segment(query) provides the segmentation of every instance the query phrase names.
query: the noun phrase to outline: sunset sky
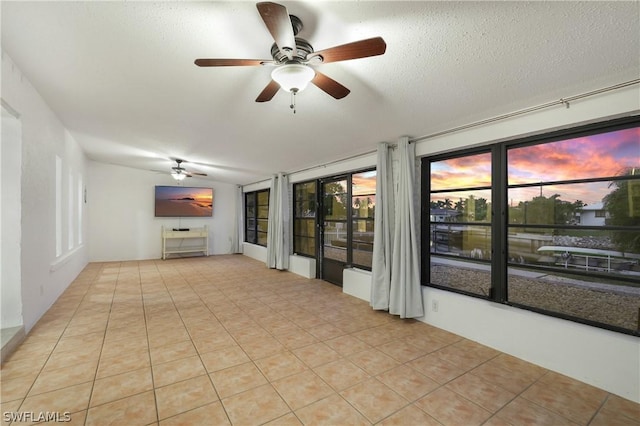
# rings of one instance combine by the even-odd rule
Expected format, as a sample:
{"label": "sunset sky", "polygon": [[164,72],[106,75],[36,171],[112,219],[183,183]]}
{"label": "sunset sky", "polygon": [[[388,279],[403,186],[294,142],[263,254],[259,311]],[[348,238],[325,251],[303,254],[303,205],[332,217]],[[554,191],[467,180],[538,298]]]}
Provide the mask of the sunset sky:
{"label": "sunset sky", "polygon": [[188,197],[193,198],[197,201],[202,203],[211,204],[212,200],[212,188],[207,188],[163,186],[156,186],[156,198],[163,200],[174,200]]}
{"label": "sunset sky", "polygon": [[352,185],[353,183],[352,194],[354,196],[372,194],[376,194],[376,171],[375,170],[362,173],[354,174],[352,178]]}
{"label": "sunset sky", "polygon": [[[632,128],[607,133],[520,148],[515,148],[508,151],[508,174],[509,184],[535,183],[566,180],[616,176],[632,167],[640,168],[640,128]],[[490,155],[487,153],[432,163],[432,190],[486,186],[490,185],[491,175]],[[578,200],[591,204],[602,201],[602,197],[611,191],[607,182],[600,183],[553,186],[542,186],[542,194],[547,197],[557,193],[562,200],[571,202]],[[511,190],[509,194],[510,201],[517,202],[530,199],[540,194],[540,187],[524,189]],[[444,194],[436,196],[441,198]]]}

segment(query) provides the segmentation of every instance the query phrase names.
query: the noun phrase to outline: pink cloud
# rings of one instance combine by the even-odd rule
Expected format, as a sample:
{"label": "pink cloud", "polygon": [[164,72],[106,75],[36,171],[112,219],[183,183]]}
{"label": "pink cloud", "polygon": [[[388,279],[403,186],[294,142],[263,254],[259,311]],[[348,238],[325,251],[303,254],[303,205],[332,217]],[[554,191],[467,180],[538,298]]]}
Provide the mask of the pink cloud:
{"label": "pink cloud", "polygon": [[629,167],[640,167],[640,128],[633,128],[607,133],[577,138],[556,142],[512,149],[508,151],[509,183],[514,184],[588,178],[617,176]]}
{"label": "pink cloud", "polygon": [[[508,180],[510,185],[528,183],[539,183],[580,179],[603,178],[617,176],[632,167],[640,168],[640,127],[541,144],[508,149]],[[432,163],[431,182],[432,190],[457,189],[487,186],[491,184],[491,164],[490,153],[455,158]],[[602,197],[608,193],[607,182],[598,184],[543,186],[543,195],[550,196],[551,192],[561,194],[563,200],[572,201],[579,199],[591,203],[601,201]],[[521,190],[513,193],[539,193],[539,186],[529,191]]]}

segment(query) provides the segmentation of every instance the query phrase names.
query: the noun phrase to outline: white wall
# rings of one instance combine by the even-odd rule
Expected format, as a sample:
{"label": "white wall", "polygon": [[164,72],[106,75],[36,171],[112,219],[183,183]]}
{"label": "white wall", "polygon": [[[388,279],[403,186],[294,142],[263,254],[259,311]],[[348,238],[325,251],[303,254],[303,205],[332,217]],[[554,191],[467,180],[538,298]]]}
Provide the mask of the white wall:
{"label": "white wall", "polygon": [[265,262],[265,266],[266,268],[267,251],[266,247],[254,244],[246,243],[246,241],[243,245],[243,255],[262,262]]}
{"label": "white wall", "polygon": [[154,213],[154,191],[156,185],[175,185],[176,181],[170,175],[90,161],[89,166],[89,180],[87,192],[89,219],[89,257],[91,261],[109,261],[157,259],[161,258],[161,227],[193,228],[209,225],[209,254],[224,254],[231,253],[231,242],[234,229],[237,195],[237,186],[191,177],[182,186],[213,187],[213,215],[209,218],[155,218]]}
{"label": "white wall", "polygon": [[316,259],[297,255],[294,254],[289,256],[289,271],[302,276],[306,278],[316,278]]}
{"label": "white wall", "polygon": [[23,325],[21,291],[21,269],[20,265],[21,251],[21,163],[22,140],[21,123],[15,112],[2,106],[1,147],[0,197],[1,201],[0,208],[0,289],[1,293],[0,298],[0,322],[1,328],[9,328]]}
{"label": "white wall", "polygon": [[[76,194],[69,194],[68,176],[70,170],[76,177],[85,175],[85,157],[82,151],[66,131],[63,124],[7,54],[2,52],[2,101],[20,115],[22,127],[22,179],[15,185],[20,185],[22,197],[21,208],[21,278],[22,312],[25,329],[27,333],[86,265],[88,257],[86,247],[75,240],[73,250],[68,247],[69,215],[73,215],[72,226],[78,225],[76,221],[84,218],[85,212],[69,211],[70,204],[77,206]],[[61,198],[63,202],[61,212],[63,218],[61,231],[64,241],[61,256],[56,257],[56,155],[62,160],[63,177]],[[3,214],[10,207],[2,204]],[[74,229],[76,237],[80,234]]]}

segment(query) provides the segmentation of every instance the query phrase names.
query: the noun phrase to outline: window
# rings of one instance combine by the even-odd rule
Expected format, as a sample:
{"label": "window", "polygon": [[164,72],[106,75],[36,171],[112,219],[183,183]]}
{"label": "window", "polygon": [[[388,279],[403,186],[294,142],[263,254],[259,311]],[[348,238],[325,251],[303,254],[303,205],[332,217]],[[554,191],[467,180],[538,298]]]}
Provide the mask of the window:
{"label": "window", "polygon": [[265,246],[267,245],[268,215],[269,207],[269,189],[258,191],[245,193],[245,241],[249,243]]}
{"label": "window", "polygon": [[363,267],[370,270],[372,266],[372,261],[374,230],[374,219],[376,195],[376,170],[356,173],[351,176],[351,184],[352,234],[352,263],[357,266]]}
{"label": "window", "polygon": [[[492,166],[491,151],[486,151],[431,161],[429,165],[431,170],[429,204],[428,243],[422,247],[429,247],[430,256],[429,281],[432,285],[472,294],[488,297],[491,290],[491,274],[490,265],[492,249],[491,207],[492,193]],[[457,270],[456,274],[449,273],[453,269]]]}
{"label": "window", "polygon": [[82,175],[80,174],[78,175],[77,194],[77,237],[78,245],[81,245],[83,242],[83,182]]}
{"label": "window", "polygon": [[468,151],[423,159],[423,223],[422,230],[423,254],[423,284],[463,293],[629,334],[639,335],[640,270],[640,126],[637,118],[598,124],[528,139],[497,144],[484,151]]}
{"label": "window", "polygon": [[294,215],[293,250],[295,254],[303,255],[312,257],[316,257],[316,218],[317,196],[317,185],[316,181],[307,182],[294,184]]}
{"label": "window", "polygon": [[56,239],[56,257],[60,257],[62,254],[63,241],[62,243],[62,228],[63,218],[62,197],[63,197],[62,190],[62,158],[56,155],[55,158],[55,193],[56,197],[55,201],[56,213],[55,231]]}
{"label": "window", "polygon": [[68,249],[71,250],[74,246],[75,239],[74,234],[74,204],[74,193],[75,195],[74,186],[74,175],[72,171],[73,170],[69,170],[68,177],[68,193],[67,191],[68,205],[67,211],[68,225],[67,229],[68,237]]}

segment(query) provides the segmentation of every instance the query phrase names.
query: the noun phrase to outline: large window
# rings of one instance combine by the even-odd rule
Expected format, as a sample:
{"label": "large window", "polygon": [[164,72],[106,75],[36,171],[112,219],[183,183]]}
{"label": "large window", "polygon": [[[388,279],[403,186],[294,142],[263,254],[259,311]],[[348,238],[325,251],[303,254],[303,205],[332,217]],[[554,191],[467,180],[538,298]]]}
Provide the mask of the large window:
{"label": "large window", "polygon": [[[429,239],[427,247],[432,255],[429,282],[435,285],[488,297],[491,289],[491,272],[488,266],[491,259],[492,228],[491,230],[492,169],[491,151],[457,156],[431,162],[430,196],[429,203]],[[455,276],[449,272],[455,268],[458,272]]]}
{"label": "large window", "polygon": [[294,246],[293,250],[296,254],[314,257],[316,256],[316,224],[317,190],[317,181],[306,182],[294,184],[294,233],[293,242]]}
{"label": "large window", "polygon": [[493,146],[485,151],[471,151],[423,159],[423,247],[430,247],[423,251],[423,283],[430,285],[630,334],[640,335],[640,126],[637,120],[626,119]]}
{"label": "large window", "polygon": [[258,191],[245,193],[245,241],[249,243],[265,246],[267,245],[268,215],[269,209],[269,189]]}

